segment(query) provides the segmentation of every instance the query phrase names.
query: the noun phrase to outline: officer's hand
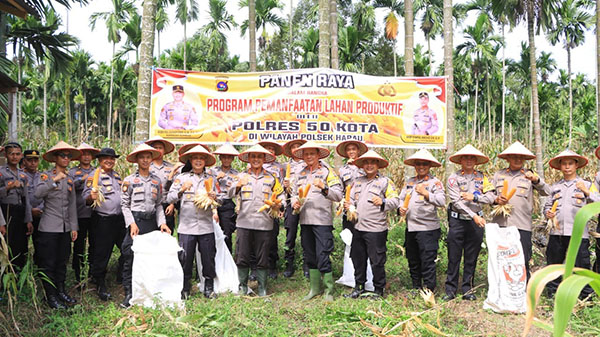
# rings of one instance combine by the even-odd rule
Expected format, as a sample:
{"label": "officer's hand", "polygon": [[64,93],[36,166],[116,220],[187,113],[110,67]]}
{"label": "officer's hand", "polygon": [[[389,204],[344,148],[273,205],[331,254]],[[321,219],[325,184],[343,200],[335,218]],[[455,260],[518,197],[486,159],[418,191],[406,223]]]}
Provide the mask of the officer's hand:
{"label": "officer's hand", "polygon": [[42,217],[41,216],[43,212],[41,209],[37,208],[32,208],[32,216],[36,218]]}
{"label": "officer's hand", "polygon": [[221,171],[221,172],[218,173],[216,177],[216,179],[220,179],[224,177],[225,175],[225,173]]}
{"label": "officer's hand", "polygon": [[478,215],[475,215],[473,218],[474,223],[480,227],[484,227],[486,223],[485,219],[482,217]]}
{"label": "officer's hand", "polygon": [[76,240],[78,236],[78,232],[76,231],[71,231],[71,238],[73,242],[76,241]]}
{"label": "officer's hand", "polygon": [[186,181],[182,186],[181,191],[184,192],[188,190],[192,185],[192,182],[190,181]]}
{"label": "officer's hand", "polygon": [[399,210],[399,212],[401,216],[405,216],[407,212],[408,209],[404,207],[400,207]]}
{"label": "officer's hand", "polygon": [[130,226],[130,235],[132,238],[138,235],[139,231],[139,229],[136,223],[132,223]]}
{"label": "officer's hand", "polygon": [[497,197],[495,201],[496,203],[496,204],[500,205],[504,205],[508,203],[508,199],[504,196],[501,195]]}
{"label": "officer's hand", "polygon": [[6,233],[6,225],[2,225],[1,227],[0,225],[0,235],[5,235]]}
{"label": "officer's hand", "polygon": [[242,174],[238,181],[236,186],[238,187],[238,188],[243,186],[247,184],[248,184],[248,176],[246,174]]}
{"label": "officer's hand", "polygon": [[212,190],[206,194],[212,199],[215,200],[216,198],[216,192]]}
{"label": "officer's hand", "polygon": [[177,163],[173,168],[168,177],[168,180],[172,180],[174,176],[178,171],[184,164],[182,163]]}
{"label": "officer's hand", "polygon": [[283,183],[283,185],[287,190],[290,186],[290,179],[288,178],[284,178]]}
{"label": "officer's hand", "polygon": [[63,172],[58,172],[56,176],[52,178],[54,182],[58,182],[67,177],[67,175]]}
{"label": "officer's hand", "polygon": [[535,183],[538,183],[540,180],[539,176],[538,176],[531,171],[527,171],[525,174],[525,178]]}
{"label": "officer's hand", "polygon": [[34,230],[34,227],[32,223],[30,222],[29,221],[26,225],[27,229],[26,235],[30,235],[33,234]]}
{"label": "officer's hand", "polygon": [[473,201],[474,199],[474,195],[472,193],[462,192],[460,194],[462,199],[469,201]]}
{"label": "officer's hand", "polygon": [[213,220],[218,223],[219,222],[219,218],[218,213],[214,213],[213,216]]}
{"label": "officer's hand", "polygon": [[174,204],[170,204],[165,210],[165,215],[170,216],[174,213],[175,206]]}
{"label": "officer's hand", "polygon": [[93,200],[97,200],[98,196],[98,191],[94,188],[93,187],[90,193],[90,198]]}
{"label": "officer's hand", "polygon": [[323,181],[321,179],[317,178],[313,180],[313,186],[314,186],[320,189],[324,189],[325,185]]}
{"label": "officer's hand", "polygon": [[22,184],[20,180],[12,180],[14,181],[9,181],[7,184],[7,189],[11,189],[18,188],[22,186]]}
{"label": "officer's hand", "polygon": [[545,214],[548,219],[551,219],[555,217],[556,215],[556,213],[551,211],[552,210],[546,211],[546,214]]}
{"label": "officer's hand", "polygon": [[582,191],[585,195],[587,197],[589,196],[590,192],[588,188],[586,186],[584,182],[580,180],[576,183],[576,187]]}
{"label": "officer's hand", "polygon": [[292,206],[294,210],[296,210],[300,209],[301,205],[300,204],[297,200]]}
{"label": "officer's hand", "polygon": [[429,199],[429,193],[426,188],[425,185],[426,184],[420,183],[422,184],[417,184],[415,187],[415,191],[419,194],[424,196],[427,199]]}
{"label": "officer's hand", "polygon": [[161,224],[160,229],[161,232],[165,232],[169,234],[171,234],[171,231],[169,227],[165,224]]}
{"label": "officer's hand", "polygon": [[382,198],[381,198],[378,196],[374,196],[371,200],[375,206],[381,206],[383,202]]}
{"label": "officer's hand", "polygon": [[344,209],[347,210],[350,208],[351,204],[351,202],[349,201],[344,200]]}

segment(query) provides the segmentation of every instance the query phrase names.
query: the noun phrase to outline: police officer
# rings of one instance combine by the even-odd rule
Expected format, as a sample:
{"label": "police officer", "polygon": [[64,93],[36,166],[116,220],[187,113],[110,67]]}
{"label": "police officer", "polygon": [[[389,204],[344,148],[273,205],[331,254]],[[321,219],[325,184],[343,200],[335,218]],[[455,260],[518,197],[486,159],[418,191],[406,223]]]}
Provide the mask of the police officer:
{"label": "police officer", "polygon": [[401,201],[405,200],[407,194],[410,193],[408,208],[400,205],[399,212],[401,216],[406,216],[405,248],[412,282],[413,289],[419,289],[423,286],[432,291],[436,288],[436,261],[439,245],[438,241],[441,233],[439,219],[437,215],[436,207],[445,207],[445,195],[443,186],[440,180],[434,177],[430,172],[430,167],[440,167],[441,165],[429,151],[423,149],[418,151],[404,161],[405,165],[414,166],[417,176],[407,179],[400,196]]}
{"label": "police officer", "polygon": [[432,135],[439,131],[437,115],[435,111],[428,107],[429,101],[429,96],[427,92],[420,92],[419,95],[420,104],[420,108],[415,111],[413,117],[412,135]]}
{"label": "police officer", "polygon": [[[73,245],[73,252],[72,267],[74,271],[76,281],[81,282],[81,267],[84,258],[86,247],[86,240],[90,232],[92,209],[83,198],[82,193],[88,176],[93,175],[95,167],[90,164],[99,150],[83,142],[76,148],[81,152],[81,156],[78,158],[79,164],[68,171],[73,180],[76,196],[78,231],[78,235]],[[93,260],[91,257],[92,250],[91,245],[88,251],[88,264]],[[90,246],[93,241],[90,234],[89,239]]]}
{"label": "police officer", "polygon": [[204,288],[204,297],[209,298],[214,298],[214,279],[216,275],[215,266],[216,246],[214,232],[213,221],[217,216],[216,210],[199,208],[195,206],[194,199],[199,193],[206,193],[209,198],[216,201],[215,184],[214,179],[210,191],[205,191],[205,181],[212,177],[206,169],[215,164],[216,160],[204,147],[197,145],[180,156],[180,162],[190,162],[192,167],[191,171],[179,174],[171,186],[166,202],[173,203],[181,200],[178,231],[179,243],[184,251],[184,260],[183,264],[184,280],[182,295],[182,299],[187,299],[190,294],[193,263],[197,247],[201,254],[202,272],[205,279]]}
{"label": "police officer", "polygon": [[[294,157],[302,158],[306,165],[298,174],[298,179],[293,191],[292,201],[293,209],[300,213],[301,239],[305,261],[309,268],[310,292],[304,299],[309,300],[321,293],[320,285],[322,280],[325,287],[324,296],[325,301],[333,301],[333,279],[330,255],[333,250],[333,224],[332,203],[342,200],[342,186],[339,178],[332,169],[323,164],[320,160],[329,157],[329,150],[309,140],[293,152]],[[299,187],[307,186],[311,184],[303,205],[300,204],[298,196]]]}
{"label": "police officer", "polygon": [[[34,230],[32,236],[32,241],[35,241],[40,220],[43,210],[43,200],[36,198],[34,192],[41,173],[38,171],[40,151],[34,150],[26,150],[21,163],[21,167],[24,171],[25,175],[27,178],[28,196],[31,204],[32,220]],[[34,263],[38,258],[37,252],[34,250]]]}
{"label": "police officer", "polygon": [[347,210],[352,206],[356,209],[357,221],[354,227],[350,254],[355,270],[355,289],[346,297],[357,298],[364,293],[367,276],[367,260],[370,260],[373,276],[374,291],[377,296],[383,297],[386,283],[385,265],[386,261],[388,226],[386,212],[397,209],[399,205],[398,193],[392,181],[378,172],[390,164],[376,152],[371,150],[354,160],[355,165],[364,170],[365,175],[359,177],[355,180],[350,193],[350,200],[344,204]]}
{"label": "police officer", "polygon": [[[113,170],[116,161],[119,157],[112,148],[102,148],[96,155],[99,165],[98,185],[94,187],[94,177],[96,171],[88,176],[82,195],[88,205],[93,207],[91,229],[90,233],[93,241],[91,245],[92,251],[91,275],[93,280],[98,286],[97,291],[99,298],[104,301],[110,300],[111,295],[107,290],[105,281],[107,268],[114,245],[120,249],[125,235],[125,224],[121,208],[121,186],[122,180],[119,174]],[[123,257],[121,252],[117,274],[117,282],[122,279]]]}
{"label": "police officer", "polygon": [[212,169],[212,174],[216,179],[218,183],[217,198],[222,201],[221,205],[217,209],[219,220],[219,224],[225,236],[225,242],[230,252],[232,252],[232,236],[236,228],[236,216],[235,209],[236,205],[228,195],[228,189],[232,186],[237,175],[238,171],[232,168],[232,163],[235,157],[239,156],[239,152],[230,144],[226,143],[213,152],[213,155],[218,155],[221,163],[221,165]]}
{"label": "police officer", "polygon": [[43,173],[37,183],[35,190],[35,196],[44,200],[45,207],[42,215],[34,244],[38,255],[38,262],[41,270],[47,278],[41,278],[49,306],[54,309],[65,308],[64,304],[75,304],[76,300],[67,295],[65,287],[66,266],[69,258],[71,247],[71,241],[76,241],[78,228],[77,218],[76,196],[72,177],[68,175],[67,168],[71,159],[76,159],[80,156],[81,152],[67,143],[61,141],[42,156],[46,161],[55,163],[55,167]]}
{"label": "police officer", "polygon": [[163,129],[188,130],[198,128],[199,116],[193,105],[190,104],[183,101],[184,95],[184,87],[181,85],[173,85],[172,90],[173,101],[165,104],[161,110],[158,125]]}
{"label": "police officer", "polygon": [[448,195],[451,202],[448,208],[449,229],[447,237],[448,259],[447,277],[445,285],[445,300],[450,300],[456,297],[460,273],[460,266],[464,250],[463,280],[462,285],[463,300],[475,300],[476,296],[470,291],[473,287],[473,280],[478,257],[483,239],[485,221],[479,199],[484,193],[493,188],[483,173],[474,169],[475,166],[487,163],[490,159],[471,145],[467,145],[448,158],[451,162],[461,165],[461,169],[450,175],[447,182]]}
{"label": "police officer", "polygon": [[152,161],[150,168],[151,173],[159,177],[161,184],[163,193],[161,202],[163,207],[167,225],[172,232],[175,226],[175,205],[171,205],[166,202],[168,191],[167,185],[169,176],[174,168],[173,164],[165,160],[164,161],[164,156],[174,151],[175,147],[173,143],[159,136],[155,136],[144,143],[159,151],[161,155]]}
{"label": "police officer", "polygon": [[4,235],[7,234],[7,240],[10,251],[10,258],[12,262],[19,270],[23,268],[27,260],[28,244],[28,235],[33,234],[32,214],[28,191],[27,178],[24,172],[17,167],[22,158],[22,149],[21,145],[15,142],[8,142],[4,148],[4,153],[8,163],[4,166],[0,167],[0,207],[5,218],[6,225],[0,227],[0,234]]}
{"label": "police officer", "polygon": [[[341,143],[336,147],[336,152],[341,156],[348,159],[346,163],[339,169],[339,173],[343,186],[344,191],[352,186],[355,179],[365,175],[364,170],[354,164],[354,161],[368,151],[367,145],[362,142],[354,140],[349,140]],[[353,229],[354,224],[348,220],[346,215],[344,212],[342,222],[343,228]]]}
{"label": "police officer", "polygon": [[[600,171],[598,171],[595,176],[594,181],[594,185],[595,189],[600,191]],[[598,273],[600,273],[600,259],[598,258],[597,258],[594,264],[593,270]],[[597,257],[600,256],[600,239],[597,239],[596,242],[595,252]],[[600,160],[600,146],[596,148],[595,153],[596,157]],[[600,222],[599,220],[598,223],[596,231],[600,233]],[[599,219],[600,220],[600,216]]]}
{"label": "police officer", "polygon": [[274,194],[281,202],[272,206],[277,212],[283,205],[283,189],[277,177],[270,173],[264,168],[264,163],[275,161],[275,156],[260,145],[255,145],[239,155],[240,160],[250,164],[250,168],[239,174],[235,184],[230,187],[229,194],[231,198],[240,194],[240,209],[238,219],[238,229],[236,243],[235,261],[238,268],[238,277],[240,285],[240,294],[245,295],[248,291],[247,285],[251,263],[251,255],[255,258],[258,283],[258,296],[267,296],[267,269],[269,265],[268,253],[273,242],[271,235],[272,228],[275,224],[269,213],[270,209],[266,209],[258,212],[265,204],[265,200],[270,200]]}
{"label": "police officer", "polygon": [[162,203],[162,183],[159,177],[150,172],[151,163],[162,156],[161,152],[146,144],[140,144],[126,158],[128,162],[137,164],[138,170],[133,174],[125,178],[122,185],[121,206],[127,229],[126,235],[122,245],[122,251],[124,256],[123,283],[125,294],[121,307],[126,308],[130,307],[130,302],[132,295],[132,268],[134,255],[131,249],[134,236],[146,234],[158,229],[164,232],[171,233],[171,229],[167,226]]}

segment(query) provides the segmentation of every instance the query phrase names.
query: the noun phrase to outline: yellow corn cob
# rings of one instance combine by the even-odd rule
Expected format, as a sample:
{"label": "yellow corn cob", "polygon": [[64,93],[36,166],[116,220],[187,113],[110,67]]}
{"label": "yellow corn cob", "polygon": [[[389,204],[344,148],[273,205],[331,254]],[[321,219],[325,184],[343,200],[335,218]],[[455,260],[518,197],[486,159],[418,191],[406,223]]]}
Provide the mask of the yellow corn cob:
{"label": "yellow corn cob", "polygon": [[507,198],[509,201],[512,198],[516,191],[516,188],[515,188],[511,189],[511,190],[508,195]]}
{"label": "yellow corn cob", "polygon": [[502,194],[500,194],[504,197],[507,197],[508,187],[508,181],[506,179],[503,181],[503,185]]}

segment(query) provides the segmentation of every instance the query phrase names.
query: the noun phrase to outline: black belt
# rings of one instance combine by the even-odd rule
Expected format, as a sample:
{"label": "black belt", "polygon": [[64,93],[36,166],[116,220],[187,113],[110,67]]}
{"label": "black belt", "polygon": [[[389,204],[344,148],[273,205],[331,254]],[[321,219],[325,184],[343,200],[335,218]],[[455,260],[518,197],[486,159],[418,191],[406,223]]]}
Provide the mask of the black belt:
{"label": "black belt", "polygon": [[[465,220],[469,221],[473,219],[469,216],[470,215],[460,213],[452,210],[450,210],[449,215],[450,213],[450,217],[461,220]],[[478,211],[480,212],[476,212],[476,215],[483,217],[483,211]]]}
{"label": "black belt", "polygon": [[146,220],[150,220],[155,219],[156,212],[142,212],[132,211],[132,215],[136,218]]}

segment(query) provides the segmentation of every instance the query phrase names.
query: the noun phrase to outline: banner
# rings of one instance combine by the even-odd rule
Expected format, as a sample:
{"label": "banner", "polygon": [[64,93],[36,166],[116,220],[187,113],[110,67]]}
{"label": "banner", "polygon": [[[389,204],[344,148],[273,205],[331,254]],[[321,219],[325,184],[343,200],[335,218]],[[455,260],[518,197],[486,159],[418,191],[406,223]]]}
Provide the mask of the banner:
{"label": "banner", "polygon": [[237,145],[248,145],[265,140],[283,143],[298,138],[315,141],[327,145],[334,145],[345,140],[356,139],[375,147],[410,148],[446,148],[446,77],[378,77],[320,68],[250,73],[210,73],[163,69],[154,69],[150,121],[150,136],[158,135],[176,143],[200,142],[206,144],[219,144],[227,142]]}

